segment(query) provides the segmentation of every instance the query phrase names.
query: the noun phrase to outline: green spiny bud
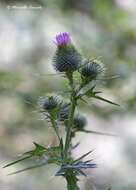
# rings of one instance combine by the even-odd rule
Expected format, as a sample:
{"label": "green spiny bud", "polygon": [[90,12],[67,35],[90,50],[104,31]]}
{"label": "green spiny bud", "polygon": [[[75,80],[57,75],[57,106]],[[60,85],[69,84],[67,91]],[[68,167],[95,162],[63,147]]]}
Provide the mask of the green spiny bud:
{"label": "green spiny bud", "polygon": [[78,113],[78,114],[75,115],[74,120],[74,129],[76,129],[76,131],[82,131],[86,125],[87,123],[86,117]]}
{"label": "green spiny bud", "polygon": [[81,76],[83,81],[85,82],[89,82],[98,78],[104,71],[104,67],[102,63],[100,61],[96,60],[90,61],[92,60],[85,60],[84,65],[82,67],[80,73],[81,71]]}
{"label": "green spiny bud", "polygon": [[55,95],[51,95],[44,98],[41,98],[39,103],[40,107],[43,111],[47,111],[50,112],[57,108],[62,102],[61,98],[59,96]]}
{"label": "green spiny bud", "polygon": [[60,121],[64,121],[68,119],[69,114],[70,104],[69,103],[65,103],[61,106],[59,114],[59,119]]}

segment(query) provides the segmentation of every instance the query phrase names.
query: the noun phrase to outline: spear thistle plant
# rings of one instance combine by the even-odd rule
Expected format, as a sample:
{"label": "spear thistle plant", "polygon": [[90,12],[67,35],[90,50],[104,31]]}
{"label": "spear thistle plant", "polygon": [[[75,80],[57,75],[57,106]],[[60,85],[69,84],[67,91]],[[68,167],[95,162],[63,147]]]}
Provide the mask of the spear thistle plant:
{"label": "spear thistle plant", "polygon": [[[53,129],[58,140],[56,146],[46,147],[40,144],[34,143],[35,148],[34,149],[24,153],[20,158],[15,161],[8,164],[3,167],[8,167],[22,161],[30,159],[36,160],[37,158],[42,159],[40,163],[27,167],[24,169],[15,172],[11,174],[19,173],[27,170],[32,169],[43,166],[47,164],[57,164],[59,168],[55,175],[65,177],[67,184],[67,190],[79,190],[78,181],[79,180],[78,176],[81,175],[86,176],[85,169],[91,169],[96,168],[96,164],[89,160],[83,161],[83,159],[90,154],[92,150],[77,158],[76,159],[72,157],[72,152],[73,148],[77,148],[78,144],[75,146],[72,145],[72,139],[76,136],[77,132],[83,132],[90,133],[98,135],[111,135],[100,132],[85,129],[86,123],[87,125],[87,120],[85,116],[77,111],[79,101],[86,102],[84,98],[91,98],[106,102],[115,105],[119,105],[98,95],[101,92],[96,90],[97,83],[94,82],[99,78],[103,76],[104,68],[103,64],[99,61],[95,59],[84,59],[78,51],[73,44],[70,35],[65,32],[57,35],[54,42],[57,48],[55,54],[53,58],[53,65],[55,69],[58,73],[62,73],[65,77],[69,84],[69,100],[67,101],[63,98],[58,95],[53,95],[55,94],[48,95],[40,101],[39,112],[43,114],[44,118],[48,121]],[[60,132],[62,126],[66,129],[63,137]]]}

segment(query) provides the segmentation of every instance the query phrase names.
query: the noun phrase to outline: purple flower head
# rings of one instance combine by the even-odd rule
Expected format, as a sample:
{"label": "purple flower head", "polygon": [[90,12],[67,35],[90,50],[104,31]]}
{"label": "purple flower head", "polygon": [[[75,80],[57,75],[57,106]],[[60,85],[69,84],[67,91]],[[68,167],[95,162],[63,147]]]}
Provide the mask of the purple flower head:
{"label": "purple flower head", "polygon": [[56,35],[54,42],[57,46],[68,45],[70,42],[71,44],[71,39],[69,33],[65,32],[63,33],[59,33],[61,34]]}

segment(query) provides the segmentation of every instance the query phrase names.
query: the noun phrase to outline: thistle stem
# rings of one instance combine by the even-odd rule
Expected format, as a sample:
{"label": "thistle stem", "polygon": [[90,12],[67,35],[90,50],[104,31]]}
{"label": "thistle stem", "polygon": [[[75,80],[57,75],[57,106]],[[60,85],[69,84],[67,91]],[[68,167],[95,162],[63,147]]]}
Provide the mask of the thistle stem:
{"label": "thistle stem", "polygon": [[72,174],[74,173],[69,172],[69,174],[65,176],[65,178],[67,182],[67,190],[79,190],[79,187],[77,185],[77,181],[78,181],[75,175]]}
{"label": "thistle stem", "polygon": [[70,101],[71,99],[71,104],[68,120],[67,130],[66,137],[65,146],[64,153],[66,159],[68,156],[69,149],[71,142],[71,134],[72,130],[71,130],[73,125],[74,111],[75,113],[76,103],[76,96],[74,88],[73,79],[72,73],[71,75],[67,75],[67,77],[68,77],[71,88],[71,94]]}
{"label": "thistle stem", "polygon": [[57,129],[56,123],[53,117],[51,115],[50,119],[52,126],[58,138],[59,141],[59,143],[61,139],[58,132],[58,127]]}
{"label": "thistle stem", "polygon": [[76,102],[74,98],[71,103],[71,106],[69,119],[67,127],[68,127],[67,130],[66,138],[65,145],[65,157],[69,156],[68,155],[68,151],[70,146],[71,141],[70,143],[71,135],[71,131],[73,124],[73,120],[75,109],[75,107],[76,103],[75,105]]}

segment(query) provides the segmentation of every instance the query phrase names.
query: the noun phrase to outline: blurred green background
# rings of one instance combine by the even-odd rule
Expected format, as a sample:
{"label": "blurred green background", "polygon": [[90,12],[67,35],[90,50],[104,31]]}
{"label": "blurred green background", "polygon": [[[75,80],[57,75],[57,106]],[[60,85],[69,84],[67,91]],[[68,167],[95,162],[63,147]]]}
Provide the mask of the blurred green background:
{"label": "blurred green background", "polygon": [[135,148],[136,142],[136,43],[136,0],[53,0],[13,1],[9,1],[0,1],[0,157],[1,163],[0,176],[0,190],[43,190],[66,189],[66,185],[62,178],[54,177],[54,173],[58,169],[54,166],[48,166],[24,173],[12,176],[7,176],[8,173],[24,167],[25,165],[19,164],[7,169],[2,169],[2,166],[14,159],[23,152],[28,150],[33,147],[32,142],[37,142],[47,146],[57,143],[56,142],[52,129],[47,127],[47,123],[43,121],[37,110],[37,101],[40,96],[45,96],[46,93],[53,92],[61,94],[63,90],[67,90],[67,84],[61,76],[55,74],[52,65],[52,58],[56,49],[53,39],[56,34],[60,32],[66,31],[71,34],[73,42],[85,57],[94,58],[98,58],[104,62],[106,66],[106,77],[109,78],[113,75],[119,75],[119,79],[105,80],[101,80],[98,89],[103,91],[103,97],[113,100],[121,105],[120,107],[115,107],[99,101],[88,101],[88,105],[80,104],[80,108],[88,118],[88,124],[87,128],[103,132],[116,133],[118,137],[110,137],[94,135],[78,134],[74,143],[81,141],[80,145],[72,154],[76,157],[91,149],[96,149],[91,156],[98,165],[97,169],[86,171],[89,177],[85,178],[81,178],[81,190],[104,190],[108,187],[112,187],[112,190],[132,190],[136,189],[136,182],[135,178],[136,172],[136,152]]}

